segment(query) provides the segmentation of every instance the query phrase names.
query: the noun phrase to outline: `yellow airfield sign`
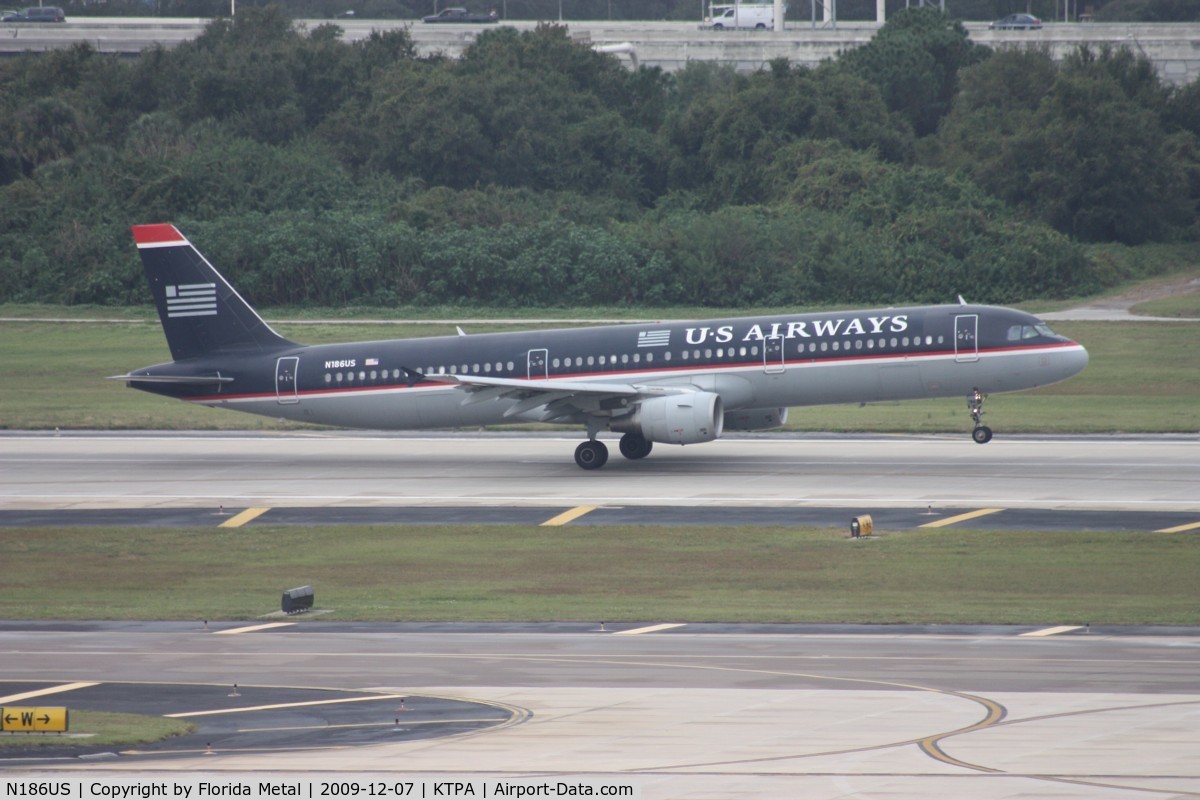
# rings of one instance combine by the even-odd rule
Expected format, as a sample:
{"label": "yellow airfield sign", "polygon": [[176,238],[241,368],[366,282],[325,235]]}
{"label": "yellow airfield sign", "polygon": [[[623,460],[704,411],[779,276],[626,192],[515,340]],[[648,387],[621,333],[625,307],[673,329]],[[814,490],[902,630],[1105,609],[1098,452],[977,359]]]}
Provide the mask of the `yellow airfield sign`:
{"label": "yellow airfield sign", "polygon": [[67,709],[62,707],[1,707],[0,712],[0,731],[11,732],[67,732],[69,724],[69,714]]}

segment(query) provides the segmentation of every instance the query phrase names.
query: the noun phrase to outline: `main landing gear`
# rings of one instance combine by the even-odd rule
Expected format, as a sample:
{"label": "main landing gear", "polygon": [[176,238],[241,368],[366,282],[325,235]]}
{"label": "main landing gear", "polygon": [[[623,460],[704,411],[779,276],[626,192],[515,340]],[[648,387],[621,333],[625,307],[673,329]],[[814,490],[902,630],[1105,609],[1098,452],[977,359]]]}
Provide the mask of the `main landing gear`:
{"label": "main landing gear", "polygon": [[[575,452],[575,460],[578,466],[586,470],[594,470],[603,467],[608,459],[608,448],[604,443],[595,439],[589,439],[578,446]],[[634,460],[646,457],[651,451],[654,443],[635,433],[626,433],[620,440],[619,447],[621,454],[628,459]]]}
{"label": "main landing gear", "polygon": [[652,451],[653,443],[637,433],[627,433],[622,436],[619,444],[619,448],[622,455],[628,459],[635,460],[646,457]]}
{"label": "main landing gear", "polygon": [[993,432],[991,428],[982,424],[981,418],[983,414],[982,408],[987,396],[983,394],[976,387],[968,398],[968,409],[974,423],[972,438],[977,444],[986,444],[993,438]]}
{"label": "main landing gear", "polygon": [[575,460],[578,466],[586,470],[594,470],[603,467],[608,459],[608,448],[604,443],[594,439],[580,443],[575,452]]}

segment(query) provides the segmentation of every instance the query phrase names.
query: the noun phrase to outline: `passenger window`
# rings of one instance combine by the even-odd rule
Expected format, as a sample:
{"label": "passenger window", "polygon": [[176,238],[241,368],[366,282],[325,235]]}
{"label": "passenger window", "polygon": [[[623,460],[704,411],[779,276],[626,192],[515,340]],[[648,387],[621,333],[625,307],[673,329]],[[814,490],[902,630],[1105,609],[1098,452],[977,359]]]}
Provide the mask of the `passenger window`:
{"label": "passenger window", "polygon": [[1009,327],[1007,331],[1006,338],[1009,341],[1016,341],[1020,339],[1021,335],[1021,325],[1015,325]]}

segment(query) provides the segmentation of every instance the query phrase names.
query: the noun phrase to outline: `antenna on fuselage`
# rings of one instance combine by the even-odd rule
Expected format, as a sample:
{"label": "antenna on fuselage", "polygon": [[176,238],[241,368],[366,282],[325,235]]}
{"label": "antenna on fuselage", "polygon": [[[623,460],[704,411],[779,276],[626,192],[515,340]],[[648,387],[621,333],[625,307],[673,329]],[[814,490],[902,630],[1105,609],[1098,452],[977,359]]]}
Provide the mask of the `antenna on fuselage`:
{"label": "antenna on fuselage", "polygon": [[967,305],[967,303],[961,294],[957,295],[958,303],[961,305]]}
{"label": "antenna on fuselage", "polygon": [[463,329],[460,326],[456,325],[456,329],[458,337],[459,336],[465,336],[467,335]]}

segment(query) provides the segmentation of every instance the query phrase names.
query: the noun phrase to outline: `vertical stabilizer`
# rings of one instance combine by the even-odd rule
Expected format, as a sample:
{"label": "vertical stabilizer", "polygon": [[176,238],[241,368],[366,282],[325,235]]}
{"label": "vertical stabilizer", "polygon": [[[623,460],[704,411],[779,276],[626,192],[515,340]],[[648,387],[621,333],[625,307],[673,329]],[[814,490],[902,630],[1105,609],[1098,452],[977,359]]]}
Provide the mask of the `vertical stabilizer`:
{"label": "vertical stabilizer", "polygon": [[237,292],[172,224],[133,225],[132,230],[172,356],[175,361],[206,355],[217,351],[246,350],[268,352],[296,345],[275,333]]}

